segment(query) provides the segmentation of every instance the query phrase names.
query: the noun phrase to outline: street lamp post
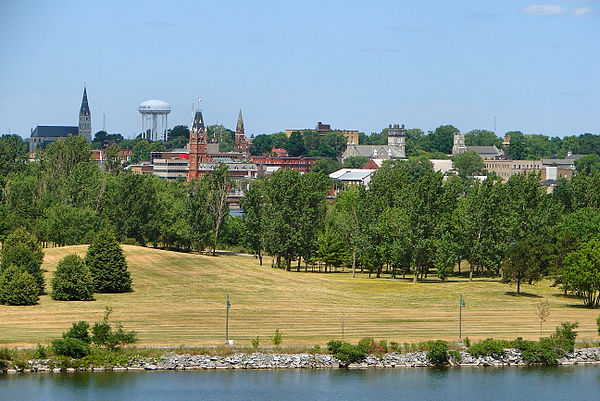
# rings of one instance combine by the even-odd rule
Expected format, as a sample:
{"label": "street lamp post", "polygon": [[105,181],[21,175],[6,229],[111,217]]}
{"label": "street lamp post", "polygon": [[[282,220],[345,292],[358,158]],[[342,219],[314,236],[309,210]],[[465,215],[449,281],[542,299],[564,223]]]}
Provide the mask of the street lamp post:
{"label": "street lamp post", "polygon": [[229,344],[228,331],[228,321],[229,309],[231,306],[229,298],[229,294],[227,294],[226,313],[226,344]]}
{"label": "street lamp post", "polygon": [[462,342],[462,307],[466,306],[465,305],[465,303],[463,299],[462,294],[460,294],[459,299],[459,337],[458,341],[460,345]]}

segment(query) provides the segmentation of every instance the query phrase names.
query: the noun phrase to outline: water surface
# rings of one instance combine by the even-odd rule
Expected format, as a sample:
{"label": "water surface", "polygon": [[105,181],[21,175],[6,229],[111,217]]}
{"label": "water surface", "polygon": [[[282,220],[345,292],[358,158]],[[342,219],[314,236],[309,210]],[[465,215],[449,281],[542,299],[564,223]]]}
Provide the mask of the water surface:
{"label": "water surface", "polygon": [[390,400],[394,399],[425,400],[600,400],[600,366],[583,367],[529,368],[460,368],[439,370],[411,368],[355,370],[236,370],[121,372],[38,373],[11,375],[0,375],[0,400],[9,400],[236,400]]}

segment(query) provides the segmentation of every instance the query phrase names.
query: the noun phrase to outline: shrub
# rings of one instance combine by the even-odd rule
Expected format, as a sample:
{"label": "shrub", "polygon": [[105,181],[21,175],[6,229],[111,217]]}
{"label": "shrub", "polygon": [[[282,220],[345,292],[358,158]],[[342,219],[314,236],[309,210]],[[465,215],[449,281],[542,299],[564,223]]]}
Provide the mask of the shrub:
{"label": "shrub", "polygon": [[342,342],[340,346],[336,350],[336,352],[332,355],[339,360],[339,366],[343,368],[348,367],[352,363],[357,363],[365,359],[367,354],[358,346],[354,346],[346,342]]}
{"label": "shrub", "polygon": [[257,349],[259,347],[260,341],[259,336],[256,336],[256,338],[252,339],[251,342],[254,349]]}
{"label": "shrub", "polygon": [[468,348],[468,352],[473,356],[493,356],[497,357],[505,354],[504,347],[508,345],[508,342],[504,341],[495,340],[491,338],[488,338],[478,343],[474,344]]}
{"label": "shrub", "polygon": [[387,353],[388,351],[387,341],[385,340],[380,340],[379,343],[379,345],[384,353]]}
{"label": "shrub", "polygon": [[91,342],[91,338],[89,334],[89,329],[90,325],[84,321],[80,321],[76,323],[73,323],[71,328],[67,332],[63,333],[63,338],[69,337],[78,339],[88,344],[92,343]]}
{"label": "shrub", "polygon": [[5,269],[0,277],[0,303],[11,305],[36,305],[39,299],[39,288],[34,278],[28,273],[19,269],[15,265],[11,265]]}
{"label": "shrub", "polygon": [[338,340],[330,340],[327,345],[329,353],[334,354],[338,351],[343,343],[342,341]]}
{"label": "shrub", "polygon": [[65,257],[59,262],[52,281],[52,290],[51,297],[56,300],[67,301],[89,301],[93,300],[94,283],[88,268],[80,257],[74,254]]}
{"label": "shrub", "polygon": [[320,346],[318,345],[316,345],[310,349],[309,352],[310,354],[314,355],[322,352],[322,350]]}
{"label": "shrub", "polygon": [[46,359],[47,357],[47,348],[44,346],[38,343],[34,353],[34,359]]}
{"label": "shrub", "polygon": [[560,326],[555,328],[555,333],[552,334],[550,338],[554,343],[555,347],[558,348],[558,351],[562,350],[562,354],[567,353],[572,353],[574,350],[575,340],[577,336],[577,332],[575,330],[578,326],[578,322],[573,323],[569,322],[562,322]]}
{"label": "shrub", "polygon": [[430,340],[429,341],[421,342],[420,342],[416,345],[416,349],[419,351],[430,351],[434,343],[434,341]]}
{"label": "shrub", "polygon": [[458,351],[454,350],[449,350],[448,353],[449,357],[455,362],[460,362],[462,361],[462,357],[460,353]]}
{"label": "shrub", "polygon": [[383,347],[379,344],[371,337],[365,337],[359,341],[357,346],[360,350],[366,354],[371,354],[380,355],[384,353]]}
{"label": "shrub", "polygon": [[122,346],[127,344],[131,344],[137,342],[137,333],[134,331],[124,331],[122,325],[117,324],[117,330],[113,330],[109,322],[109,318],[113,308],[107,307],[105,311],[103,322],[96,322],[92,328],[92,341],[99,346],[104,346],[111,350],[116,350]]}
{"label": "shrub", "polygon": [[559,355],[556,351],[554,343],[550,338],[541,338],[539,342],[531,341],[522,341],[519,345],[522,352],[523,359],[529,364],[534,364],[553,365],[557,364]]}
{"label": "shrub", "polygon": [[471,345],[471,343],[469,337],[465,337],[464,342],[465,347],[469,348]]}
{"label": "shrub", "polygon": [[14,352],[10,349],[7,347],[2,347],[4,348],[0,348],[0,360],[12,360]]}
{"label": "shrub", "polygon": [[54,351],[57,355],[68,356],[74,358],[82,358],[90,353],[90,345],[81,340],[76,338],[70,337],[65,337],[60,339],[56,339],[52,341],[52,347]]}
{"label": "shrub", "polygon": [[118,293],[131,291],[131,278],[127,268],[127,263],[121,247],[113,233],[107,230],[101,230],[95,237],[89,247],[86,255],[85,262],[89,269],[93,278],[95,291],[102,293]]}
{"label": "shrub", "polygon": [[282,341],[282,335],[279,328],[278,327],[275,331],[275,333],[272,339],[273,344],[278,348]]}
{"label": "shrub", "polygon": [[390,343],[390,348],[392,352],[399,352],[401,351],[401,347],[399,343],[392,341]]}
{"label": "shrub", "polygon": [[433,342],[428,353],[427,354],[427,358],[432,365],[436,366],[443,366],[448,364],[448,343],[442,340],[438,340]]}

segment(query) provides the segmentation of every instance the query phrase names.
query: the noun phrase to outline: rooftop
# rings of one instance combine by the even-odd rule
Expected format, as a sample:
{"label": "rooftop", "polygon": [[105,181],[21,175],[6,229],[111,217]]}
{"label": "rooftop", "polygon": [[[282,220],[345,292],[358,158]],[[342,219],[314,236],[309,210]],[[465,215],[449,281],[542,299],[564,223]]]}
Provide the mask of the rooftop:
{"label": "rooftop", "polygon": [[70,134],[74,135],[78,135],[79,131],[77,126],[37,126],[32,133],[30,137],[66,137]]}

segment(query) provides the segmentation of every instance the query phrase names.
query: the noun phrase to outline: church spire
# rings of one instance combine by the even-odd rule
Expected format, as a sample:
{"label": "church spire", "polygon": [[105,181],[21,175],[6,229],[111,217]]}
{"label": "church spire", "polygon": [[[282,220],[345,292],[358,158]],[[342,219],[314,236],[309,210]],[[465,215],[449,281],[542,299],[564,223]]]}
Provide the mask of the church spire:
{"label": "church spire", "polygon": [[240,110],[237,123],[235,135],[238,136],[245,136],[244,126],[241,108]]}
{"label": "church spire", "polygon": [[84,85],[84,89],[82,101],[80,111],[80,115],[82,114],[89,115],[90,113],[87,96],[86,88]]}
{"label": "church spire", "polygon": [[91,114],[88,103],[86,87],[84,85],[84,89],[82,101],[79,114],[79,127],[78,131],[79,135],[84,136],[87,142],[91,143],[92,139],[91,134]]}
{"label": "church spire", "polygon": [[249,152],[249,148],[250,144],[245,136],[244,124],[243,122],[242,111],[240,110],[237,123],[235,134],[235,148],[243,154],[248,156]]}

